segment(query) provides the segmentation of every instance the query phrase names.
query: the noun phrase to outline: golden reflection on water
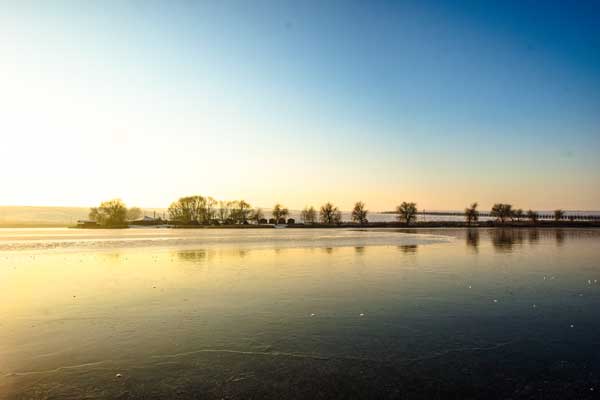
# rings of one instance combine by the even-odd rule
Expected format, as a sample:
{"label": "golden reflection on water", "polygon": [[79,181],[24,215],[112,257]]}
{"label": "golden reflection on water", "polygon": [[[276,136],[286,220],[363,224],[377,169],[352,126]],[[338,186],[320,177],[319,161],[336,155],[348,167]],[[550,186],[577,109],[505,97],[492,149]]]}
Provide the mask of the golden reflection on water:
{"label": "golden reflection on water", "polygon": [[[148,363],[150,356],[213,348],[244,351],[275,348],[279,351],[322,354],[329,353],[369,357],[389,357],[416,351],[410,339],[420,336],[417,326],[408,329],[409,320],[431,325],[426,335],[437,335],[435,325],[449,312],[454,315],[477,315],[488,308],[493,298],[515,306],[510,312],[514,317],[530,311],[532,301],[540,305],[563,301],[548,294],[581,289],[588,279],[598,279],[599,233],[571,230],[477,230],[433,231],[433,234],[452,234],[456,241],[421,245],[281,248],[147,248],[88,251],[4,252],[0,256],[0,390],[15,393],[30,384],[28,372],[40,372],[45,379],[51,379],[50,372],[62,367],[109,361],[121,368]],[[430,341],[432,347],[443,345],[445,335],[440,331],[441,338]],[[560,276],[549,286],[541,277]],[[350,334],[361,331],[361,339]]]}

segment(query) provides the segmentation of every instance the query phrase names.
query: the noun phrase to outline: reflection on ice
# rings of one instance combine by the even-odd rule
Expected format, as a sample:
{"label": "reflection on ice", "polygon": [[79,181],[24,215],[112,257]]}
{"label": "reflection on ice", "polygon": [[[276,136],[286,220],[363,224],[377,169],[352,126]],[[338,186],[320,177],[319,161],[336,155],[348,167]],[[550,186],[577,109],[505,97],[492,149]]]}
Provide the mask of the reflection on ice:
{"label": "reflection on ice", "polygon": [[337,247],[392,246],[412,246],[422,244],[445,243],[451,241],[452,237],[438,233],[425,233],[414,230],[407,232],[391,229],[288,229],[284,230],[260,229],[253,230],[213,229],[131,229],[114,232],[110,230],[95,230],[91,232],[84,230],[56,229],[50,232],[42,230],[26,235],[11,234],[10,230],[0,233],[0,251],[31,251],[42,252],[48,250],[93,250],[143,247],[214,248],[234,247],[239,249],[262,248],[311,248],[318,247],[333,248]]}
{"label": "reflection on ice", "polygon": [[407,254],[414,254],[416,253],[418,249],[418,245],[400,245],[402,246],[398,246],[398,248],[402,253]]}
{"label": "reflection on ice", "polygon": [[[542,392],[546,397],[581,398],[598,384],[600,284],[600,234],[598,230],[542,229],[531,230],[489,229],[373,230],[278,230],[273,232],[165,231],[160,235],[134,232],[86,233],[83,241],[62,231],[52,238],[15,241],[15,235],[0,237],[0,244],[9,250],[0,253],[0,398],[32,398],[50,394],[56,398],[167,398],[176,392],[180,398],[194,398],[200,390],[209,398],[262,398],[265,393],[276,393],[285,399],[289,383],[301,388],[295,398],[348,397],[385,398],[397,397],[399,388],[423,388],[416,398],[437,398],[461,388],[475,386],[492,398],[531,398]],[[320,394],[319,389],[333,387],[340,392]],[[39,241],[53,241],[52,249]],[[460,397],[473,398],[473,392]]]}

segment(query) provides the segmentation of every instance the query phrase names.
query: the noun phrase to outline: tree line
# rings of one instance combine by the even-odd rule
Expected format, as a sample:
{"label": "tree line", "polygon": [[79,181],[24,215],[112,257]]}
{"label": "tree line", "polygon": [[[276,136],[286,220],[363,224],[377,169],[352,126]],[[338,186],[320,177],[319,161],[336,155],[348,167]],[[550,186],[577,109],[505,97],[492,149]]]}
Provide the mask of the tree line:
{"label": "tree line", "polygon": [[[511,204],[501,203],[497,203],[492,206],[490,213],[490,216],[496,218],[497,221],[503,223],[509,220],[512,221],[520,221],[526,219],[533,223],[537,223],[540,217],[539,213],[530,209],[526,212],[519,208],[515,209]],[[470,206],[466,208],[464,213],[466,220],[469,225],[479,220],[478,203],[475,202]],[[565,218],[565,213],[561,208],[553,211],[554,220],[558,222]]]}
{"label": "tree line", "polygon": [[[219,201],[209,196],[194,195],[179,198],[168,207],[169,222],[184,225],[229,225],[254,223],[259,224],[276,224],[295,223],[294,219],[286,219],[290,214],[288,208],[278,203],[274,205],[271,211],[272,218],[267,219],[262,208],[255,208],[245,200]],[[90,208],[89,219],[102,226],[122,226],[142,217],[142,210],[137,207],[128,208],[121,199],[113,199],[102,203],[97,207]],[[308,224],[322,223],[328,225],[338,225],[342,223],[342,214],[339,208],[329,201],[321,206],[318,211],[312,206],[306,206],[299,215],[303,223]],[[359,201],[355,204],[352,214],[352,221],[366,225],[368,212],[364,203]]]}
{"label": "tree line", "polygon": [[[213,225],[278,224],[295,223],[294,219],[286,219],[290,214],[288,208],[278,203],[274,205],[271,211],[272,218],[266,219],[264,211],[260,208],[256,208],[244,200],[219,201],[209,196],[194,195],[179,198],[168,207],[169,222],[182,225]],[[101,226],[123,226],[142,217],[142,210],[137,207],[128,208],[122,200],[117,199],[102,202],[99,206],[90,209],[89,218]],[[318,210],[311,206],[306,206],[300,213],[300,218],[304,224],[340,225],[342,221],[342,214],[339,208],[331,202],[326,202]],[[521,209],[514,209],[511,204],[497,203],[491,208],[490,216],[494,217],[500,222],[527,219],[534,223],[538,222],[539,214],[531,209],[525,212]],[[408,225],[416,220],[418,212],[416,202],[402,202],[395,210],[398,221]],[[358,200],[351,211],[351,221],[360,224],[368,224],[368,211],[364,202]],[[479,220],[478,203],[475,202],[465,209],[464,214],[467,224],[471,225]],[[557,222],[565,217],[564,211],[559,209],[554,211],[554,217]]]}
{"label": "tree line", "polygon": [[[229,225],[254,223],[259,224],[278,224],[295,223],[294,219],[287,219],[290,213],[288,208],[278,203],[274,205],[271,211],[272,218],[266,219],[264,211],[260,208],[255,208],[244,200],[224,201],[218,201],[210,197],[196,195],[181,198],[171,204],[168,209],[170,221],[185,225]],[[313,206],[303,208],[300,214],[302,221],[307,224],[314,224],[318,222],[326,224],[341,224],[341,211],[334,205],[329,202],[320,207],[319,213]],[[365,221],[366,219],[366,210],[363,211]]]}

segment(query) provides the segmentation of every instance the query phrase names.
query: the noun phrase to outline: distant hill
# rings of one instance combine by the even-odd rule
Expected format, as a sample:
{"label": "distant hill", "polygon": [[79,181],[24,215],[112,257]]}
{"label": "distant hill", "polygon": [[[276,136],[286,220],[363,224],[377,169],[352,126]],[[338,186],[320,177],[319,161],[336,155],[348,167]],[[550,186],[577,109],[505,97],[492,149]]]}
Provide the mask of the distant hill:
{"label": "distant hill", "polygon": [[[0,206],[0,227],[62,227],[75,225],[77,220],[83,219],[87,219],[89,211],[89,207],[58,207],[36,206]],[[162,215],[164,209],[144,209],[145,215],[152,216],[156,211],[157,215]]]}
{"label": "distant hill", "polygon": [[0,206],[0,226],[65,226],[74,225],[77,220],[86,218],[90,208],[82,207],[56,207],[34,206]]}

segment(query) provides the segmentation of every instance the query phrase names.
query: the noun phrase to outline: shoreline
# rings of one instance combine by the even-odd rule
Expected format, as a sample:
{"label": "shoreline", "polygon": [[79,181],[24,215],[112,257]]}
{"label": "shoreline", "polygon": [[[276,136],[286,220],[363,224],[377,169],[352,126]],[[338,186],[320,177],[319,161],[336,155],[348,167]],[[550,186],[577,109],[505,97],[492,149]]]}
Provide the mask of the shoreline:
{"label": "shoreline", "polygon": [[275,226],[270,224],[200,225],[136,225],[112,227],[92,227],[68,226],[68,228],[77,229],[155,229],[159,228],[172,229],[276,229],[280,228],[291,229],[325,229],[356,228],[360,229],[375,228],[395,228],[408,229],[431,228],[463,228],[467,229],[492,228],[600,228],[600,221],[538,221],[536,224],[528,221],[511,221],[502,223],[497,221],[487,221],[474,224],[467,224],[466,222],[454,221],[437,221],[425,222],[421,221],[408,224],[397,222],[379,222],[363,224],[355,223],[345,223],[333,225],[323,224],[292,224]]}

